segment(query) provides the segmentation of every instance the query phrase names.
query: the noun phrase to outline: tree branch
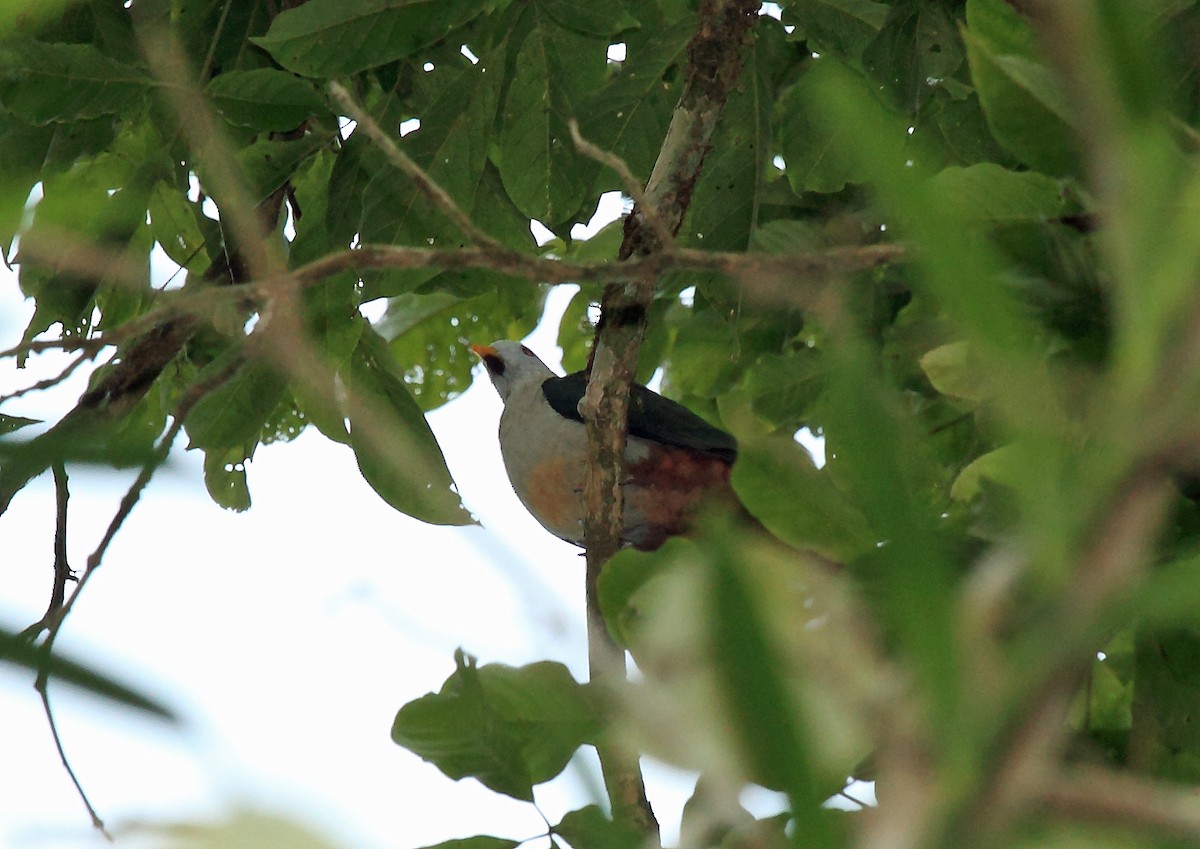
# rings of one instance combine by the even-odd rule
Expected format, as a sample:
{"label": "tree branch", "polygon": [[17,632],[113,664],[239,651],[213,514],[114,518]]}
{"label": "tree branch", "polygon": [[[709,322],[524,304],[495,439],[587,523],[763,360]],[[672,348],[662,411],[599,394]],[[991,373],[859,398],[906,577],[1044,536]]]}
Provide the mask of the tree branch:
{"label": "tree branch", "polygon": [[619,178],[626,192],[633,200],[636,208],[645,218],[646,222],[665,250],[674,249],[674,232],[661,217],[657,209],[647,201],[645,192],[627,164],[622,158],[611,152],[603,150],[582,136],[577,122],[573,117],[568,123],[568,128],[575,146],[582,154],[610,168]]}
{"label": "tree branch", "polygon": [[1068,819],[1161,832],[1164,836],[1200,843],[1200,798],[1195,789],[1174,786],[1126,773],[1120,773],[1100,768],[1090,767],[1070,770],[1050,784],[1041,795],[1040,804],[1047,813]]}
{"label": "tree branch", "polygon": [[[630,284],[613,283],[605,288],[588,386],[581,407],[588,438],[588,470],[585,485],[587,512],[584,529],[587,563],[586,580],[590,670],[593,680],[615,686],[625,675],[624,651],[611,638],[599,608],[597,584],[602,567],[620,547],[622,535],[622,482],[629,396],[656,276],[642,272]],[[752,0],[706,0],[700,6],[698,29],[688,47],[688,65],[684,86],[642,200],[627,218],[619,259],[655,254],[665,246],[661,234],[675,234],[682,223],[712,135],[741,67],[741,52],[760,5]],[[645,794],[637,759],[610,747],[598,747],[614,815],[657,838],[658,826]]]}

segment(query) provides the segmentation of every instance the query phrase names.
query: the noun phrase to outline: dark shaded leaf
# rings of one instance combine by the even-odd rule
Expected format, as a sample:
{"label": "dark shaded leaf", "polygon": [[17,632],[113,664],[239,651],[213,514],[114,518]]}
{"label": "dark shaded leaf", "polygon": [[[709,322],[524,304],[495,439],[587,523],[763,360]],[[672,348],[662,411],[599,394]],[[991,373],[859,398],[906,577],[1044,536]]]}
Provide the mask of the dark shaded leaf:
{"label": "dark shaded leaf", "polygon": [[310,83],[286,72],[268,68],[244,71],[231,71],[220,75],[211,80],[206,89],[216,109],[231,123],[266,131],[288,131],[297,127],[311,116],[329,110],[325,100]]}
{"label": "dark shaded leaf", "polygon": [[0,99],[8,111],[31,124],[85,120],[119,113],[144,100],[150,85],[150,77],[134,63],[111,60],[90,44],[51,44],[28,41],[7,43],[0,49]]}
{"label": "dark shaded leaf", "polygon": [[276,16],[267,35],[251,40],[269,52],[284,67],[301,74],[316,77],[344,76],[400,59],[437,41],[485,10],[489,4],[471,0],[310,0],[302,5],[285,11]]}

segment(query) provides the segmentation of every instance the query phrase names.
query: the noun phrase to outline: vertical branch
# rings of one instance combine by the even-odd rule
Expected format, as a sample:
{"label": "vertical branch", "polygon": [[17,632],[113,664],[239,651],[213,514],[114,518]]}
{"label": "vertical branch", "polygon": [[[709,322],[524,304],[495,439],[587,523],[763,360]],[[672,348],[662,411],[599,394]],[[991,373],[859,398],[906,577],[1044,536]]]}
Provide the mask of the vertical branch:
{"label": "vertical branch", "polygon": [[[588,386],[581,408],[587,429],[589,460],[584,492],[588,511],[583,534],[587,551],[587,603],[591,679],[615,685],[625,676],[624,652],[610,637],[598,607],[597,582],[603,565],[620,548],[622,536],[622,482],[630,390],[656,279],[649,275],[630,283],[611,283],[604,291]],[[741,69],[741,53],[760,5],[752,0],[704,0],[700,7],[697,31],[689,45],[685,84],[642,199],[627,218],[619,259],[649,255],[666,247],[659,233],[676,233],[682,224],[714,130]],[[645,834],[657,836],[657,823],[647,800],[636,757],[604,745],[598,749],[614,816],[639,828]]]}
{"label": "vertical branch", "polygon": [[54,544],[54,580],[51,599],[46,616],[51,616],[64,604],[66,583],[72,577],[67,555],[67,514],[69,498],[68,479],[64,464],[60,462],[53,466],[56,496],[56,524]]}

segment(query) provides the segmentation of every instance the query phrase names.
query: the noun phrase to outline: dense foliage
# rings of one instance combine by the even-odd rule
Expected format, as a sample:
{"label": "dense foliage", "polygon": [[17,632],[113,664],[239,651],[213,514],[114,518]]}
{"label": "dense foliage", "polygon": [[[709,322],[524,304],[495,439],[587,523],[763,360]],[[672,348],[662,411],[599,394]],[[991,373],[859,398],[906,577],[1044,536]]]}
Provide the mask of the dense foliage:
{"label": "dense foliage", "polygon": [[[743,444],[733,484],[772,538],[712,523],[702,539],[616,555],[599,580],[605,618],[646,675],[617,694],[594,692],[554,664],[479,667],[465,655],[441,691],[400,708],[392,737],[454,778],[472,775],[497,792],[528,800],[581,746],[614,736],[707,776],[684,840],[817,846],[1067,845],[1098,822],[1118,822],[1139,845],[1200,837],[1200,824],[1181,801],[1200,774],[1200,607],[1195,470],[1200,386],[1200,5],[1192,0],[1104,0],[1058,4],[1020,0],[793,0],[756,19],[695,184],[675,244],[664,247],[640,361],[644,379],[661,367],[665,392],[734,432]],[[395,508],[431,523],[469,522],[423,414],[453,398],[472,378],[468,343],[520,337],[536,324],[555,266],[578,264],[581,287],[558,330],[568,369],[586,365],[602,282],[618,278],[619,223],[583,242],[571,235],[606,192],[628,190],[618,173],[573,142],[571,129],[648,181],[696,53],[697,23],[722,3],[681,0],[46,0],[0,6],[0,235],[37,310],[10,362],[62,347],[93,369],[89,392],[42,435],[22,441],[18,399],[0,419],[0,510],[36,475],[82,460],[155,469],[181,425],[193,450],[204,451],[207,489],[223,508],[250,508],[246,469],[259,443],[290,439],[307,426],[352,446],[365,479]],[[577,849],[637,845],[628,825],[589,807],[568,816],[552,832]],[[4,635],[6,657],[146,708],[135,695]],[[732,800],[750,780],[785,791],[792,821],[746,822]],[[880,807],[846,815],[820,807],[854,773],[878,780]],[[793,437],[803,428],[824,437],[828,462],[819,469]],[[61,600],[35,632],[53,638],[64,612]],[[150,272],[156,251],[180,269],[165,281]],[[469,842],[476,849],[517,845],[490,836]],[[556,236],[539,247],[530,220]],[[725,258],[705,267],[686,248]],[[468,220],[430,194],[439,186]],[[367,258],[374,245],[409,249]]]}

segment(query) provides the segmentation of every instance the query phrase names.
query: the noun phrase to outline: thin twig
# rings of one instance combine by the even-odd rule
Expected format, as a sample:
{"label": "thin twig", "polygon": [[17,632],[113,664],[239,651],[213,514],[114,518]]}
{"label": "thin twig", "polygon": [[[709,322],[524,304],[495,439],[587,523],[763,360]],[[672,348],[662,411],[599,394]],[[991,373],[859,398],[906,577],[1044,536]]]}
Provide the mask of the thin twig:
{"label": "thin twig", "polygon": [[61,462],[53,465],[56,494],[56,524],[54,544],[54,574],[51,597],[46,611],[40,619],[23,630],[19,635],[21,639],[33,641],[43,632],[56,617],[64,602],[67,582],[74,577],[67,558],[67,514],[69,499],[68,479],[65,468]]}
{"label": "thin twig", "polygon": [[112,340],[111,331],[102,337],[98,336],[88,337],[74,336],[48,340],[35,340],[24,342],[7,349],[0,350],[0,359],[23,356],[53,350],[71,351],[80,350],[92,351],[93,356],[104,347],[113,346],[117,343]]}
{"label": "thin twig", "polygon": [[61,371],[55,376],[41,380],[31,385],[22,388],[0,397],[0,404],[16,399],[33,392],[51,388],[66,380],[84,363],[95,358],[100,348],[86,349],[73,360]]}
{"label": "thin twig", "polygon": [[[290,283],[310,286],[337,272],[394,269],[438,268],[443,269],[485,268],[544,283],[625,283],[678,271],[708,271],[726,275],[743,283],[748,296],[764,304],[802,308],[814,304],[821,290],[817,285],[835,277],[900,261],[906,256],[905,247],[897,243],[862,246],[848,246],[819,252],[788,254],[751,254],[728,252],[709,252],[683,248],[667,253],[656,253],[618,263],[579,264],[506,252],[501,256],[482,248],[444,249],[380,245],[367,245],[330,254],[266,283]],[[251,298],[258,283],[203,293],[213,298],[224,298],[228,292]]]}
{"label": "thin twig", "polygon": [[65,467],[62,463],[56,463],[53,469],[56,493],[56,527],[54,545],[54,580],[51,599],[47,612],[49,616],[64,604],[66,591],[66,585],[72,574],[68,559],[67,546],[67,514],[70,495],[68,485],[68,479]]}
{"label": "thin twig", "polygon": [[609,168],[618,176],[627,194],[633,199],[637,213],[644,216],[647,223],[659,239],[661,251],[669,252],[675,247],[674,232],[663,219],[657,207],[648,201],[642,186],[625,161],[614,153],[602,149],[582,136],[577,122],[573,117],[567,124],[574,144],[579,152]]}
{"label": "thin twig", "polygon": [[75,773],[65,752],[51,707],[47,689],[47,680],[40,675],[35,684],[35,688],[39,693],[54,743],[62,764],[74,786],[92,821],[93,826],[111,843],[113,838],[106,828]]}
{"label": "thin twig", "polygon": [[474,224],[444,188],[439,185],[428,173],[412,160],[354,99],[342,85],[336,82],[329,82],[328,91],[345,113],[357,123],[359,128],[381,149],[390,162],[405,174],[431,203],[453,222],[458,229],[474,244],[498,252],[508,253],[512,251]]}

